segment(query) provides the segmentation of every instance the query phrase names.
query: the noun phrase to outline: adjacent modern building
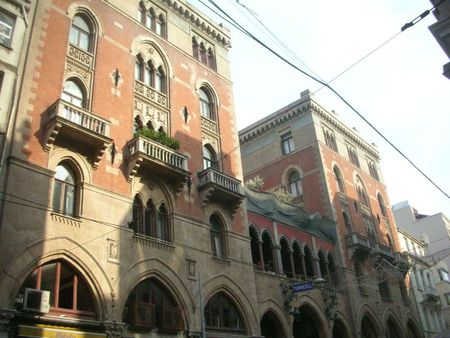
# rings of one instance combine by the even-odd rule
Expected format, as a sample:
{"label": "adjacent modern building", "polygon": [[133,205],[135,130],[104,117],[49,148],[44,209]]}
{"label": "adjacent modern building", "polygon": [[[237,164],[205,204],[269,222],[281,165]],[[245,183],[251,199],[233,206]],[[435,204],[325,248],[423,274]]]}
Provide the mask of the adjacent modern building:
{"label": "adjacent modern building", "polygon": [[408,232],[408,233],[417,238],[423,238],[428,245],[428,258],[433,266],[433,272],[436,283],[436,291],[439,296],[442,315],[443,320],[442,325],[442,330],[450,330],[450,282],[448,266],[450,266],[450,222],[446,215],[439,213],[432,215],[425,215],[420,213],[406,201],[393,205],[393,210],[397,225]]}
{"label": "adjacent modern building", "polygon": [[418,239],[414,237],[402,228],[398,228],[401,250],[408,255],[411,266],[408,275],[410,279],[413,292],[415,298],[423,329],[426,337],[432,337],[438,335],[442,336],[445,332],[447,328],[442,316],[442,306],[440,296],[436,286],[439,280],[438,273],[443,270],[448,271],[446,264],[441,261],[434,261],[432,256],[428,254],[428,247],[427,238],[422,239]]}
{"label": "adjacent modern building", "polygon": [[[420,337],[422,331],[416,305],[406,276],[409,266],[406,255],[401,253],[397,231],[379,164],[380,157],[376,146],[367,142],[357,131],[346,126],[335,113],[326,110],[306,91],[301,93],[300,99],[245,128],[239,132],[244,176],[245,181],[264,181],[261,190],[273,193],[289,201],[293,205],[301,207],[310,215],[317,214],[336,223],[336,244],[327,248],[337,259],[334,263],[338,275],[337,302],[345,311],[339,313],[341,323],[347,323],[351,332],[350,337]],[[294,307],[302,306],[303,302],[317,302],[311,293],[307,291],[296,297]],[[323,323],[316,319],[310,331],[321,337]],[[274,236],[279,242],[275,244],[274,251],[281,251],[285,244],[282,233]],[[293,252],[298,251],[296,241],[290,241],[287,250]],[[321,278],[324,269],[316,268],[313,272],[315,278]],[[296,275],[295,262],[290,266],[286,258],[287,270]],[[315,316],[320,317],[320,305],[309,311]],[[258,229],[264,228],[262,221],[255,219],[252,223]],[[315,250],[313,260],[320,262],[319,251]],[[253,255],[253,263],[260,269],[259,259]],[[249,211],[249,221],[253,218]]]}
{"label": "adjacent modern building", "polygon": [[[438,21],[430,26],[429,28],[431,32],[443,50],[446,54],[449,59],[450,57],[450,0],[431,0],[431,3],[436,7],[433,12],[434,15]],[[443,75],[450,79],[450,61],[443,66]]]}

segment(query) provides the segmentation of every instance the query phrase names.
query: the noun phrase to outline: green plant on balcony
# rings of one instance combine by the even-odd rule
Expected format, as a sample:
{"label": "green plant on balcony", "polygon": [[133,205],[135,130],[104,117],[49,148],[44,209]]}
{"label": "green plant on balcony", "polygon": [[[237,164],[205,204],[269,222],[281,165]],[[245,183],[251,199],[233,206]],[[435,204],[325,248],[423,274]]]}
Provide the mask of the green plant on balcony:
{"label": "green plant on balcony", "polygon": [[143,136],[157,142],[170,148],[174,150],[178,150],[180,147],[180,143],[176,140],[167,135],[165,132],[161,131],[155,131],[155,130],[144,127],[145,128],[140,128],[136,133],[135,131],[135,136],[139,136],[137,135]]}

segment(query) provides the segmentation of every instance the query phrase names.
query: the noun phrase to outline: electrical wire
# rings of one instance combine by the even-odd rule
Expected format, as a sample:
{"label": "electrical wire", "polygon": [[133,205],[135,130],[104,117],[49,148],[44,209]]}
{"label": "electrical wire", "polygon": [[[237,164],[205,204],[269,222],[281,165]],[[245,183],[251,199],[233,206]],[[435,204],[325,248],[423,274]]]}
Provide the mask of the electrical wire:
{"label": "electrical wire", "polygon": [[[220,13],[210,7],[201,0],[198,1],[208,8],[239,31],[250,38],[262,47],[299,72],[325,87],[326,87],[333,93],[372,129],[402,157],[439,191],[450,200],[450,195],[448,194],[436,183],[427,175],[407,156],[386,137],[352,105],[332,87],[328,84],[295,65],[259,39],[247,30],[235,20],[219,6],[215,2],[214,0],[208,0]],[[402,27],[402,31],[413,26],[424,18],[432,9],[436,8],[446,0],[442,0],[429,10],[426,11]]]}

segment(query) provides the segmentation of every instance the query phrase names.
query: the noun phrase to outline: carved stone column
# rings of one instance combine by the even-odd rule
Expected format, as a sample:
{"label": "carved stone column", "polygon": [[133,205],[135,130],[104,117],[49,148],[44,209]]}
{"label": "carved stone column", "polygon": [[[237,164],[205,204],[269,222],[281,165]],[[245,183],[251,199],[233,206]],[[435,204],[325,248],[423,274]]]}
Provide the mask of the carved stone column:
{"label": "carved stone column", "polygon": [[123,323],[118,323],[115,321],[106,321],[104,322],[105,328],[105,330],[108,338],[121,338],[124,328],[125,324]]}

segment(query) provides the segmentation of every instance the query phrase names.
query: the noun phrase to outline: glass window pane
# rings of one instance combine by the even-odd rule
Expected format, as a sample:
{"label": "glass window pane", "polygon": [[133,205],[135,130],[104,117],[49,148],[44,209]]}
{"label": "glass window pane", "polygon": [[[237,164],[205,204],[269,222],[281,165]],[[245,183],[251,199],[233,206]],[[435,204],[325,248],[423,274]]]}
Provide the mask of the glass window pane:
{"label": "glass window pane", "polygon": [[69,41],[70,43],[74,45],[78,45],[78,40],[79,32],[76,28],[72,26],[70,30]]}
{"label": "glass window pane", "polygon": [[62,212],[61,207],[61,199],[62,183],[58,181],[55,181],[53,195],[53,210],[57,212]]}
{"label": "glass window pane", "polygon": [[90,33],[90,29],[88,24],[87,23],[83,18],[78,15],[76,16],[75,16],[73,21],[73,25],[84,31],[88,33]]}
{"label": "glass window pane", "polygon": [[92,297],[90,291],[84,281],[81,280],[81,278],[78,278],[77,291],[77,310],[93,312],[95,312],[95,310]]}
{"label": "glass window pane", "polygon": [[55,306],[54,301],[55,285],[56,273],[56,263],[51,263],[41,267],[42,271],[41,276],[41,290],[45,290],[50,291],[50,304],[51,306]]}
{"label": "glass window pane", "polygon": [[66,309],[73,309],[73,303],[74,281],[74,274],[72,270],[68,268],[65,264],[61,264],[60,279],[59,303],[58,307]]}
{"label": "glass window pane", "polygon": [[74,216],[75,204],[75,187],[71,185],[66,185],[65,207],[65,214],[70,216]]}
{"label": "glass window pane", "polygon": [[89,49],[89,36],[83,32],[80,33],[79,47],[84,50],[88,51]]}
{"label": "glass window pane", "polygon": [[74,184],[75,182],[73,173],[71,173],[70,169],[69,169],[64,165],[58,165],[56,169],[56,173],[55,178],[61,181],[68,182],[66,183]]}

